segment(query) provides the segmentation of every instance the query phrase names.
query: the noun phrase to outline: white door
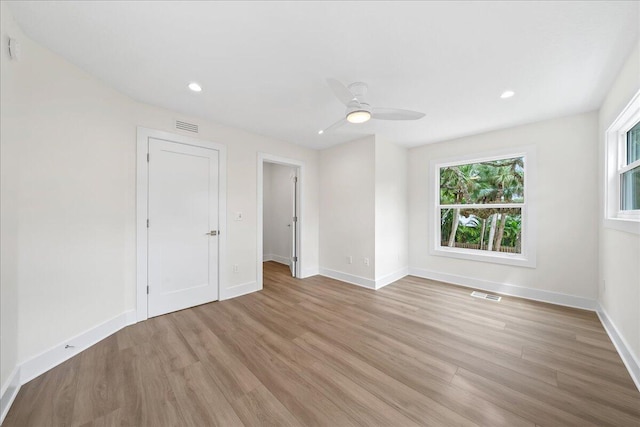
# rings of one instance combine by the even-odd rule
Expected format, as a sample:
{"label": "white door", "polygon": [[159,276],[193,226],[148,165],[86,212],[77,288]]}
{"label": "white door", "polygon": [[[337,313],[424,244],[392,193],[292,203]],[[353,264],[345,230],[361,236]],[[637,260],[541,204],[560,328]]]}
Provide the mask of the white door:
{"label": "white door", "polygon": [[149,142],[148,257],[148,312],[151,317],[213,301],[218,299],[218,151],[150,138]]}
{"label": "white door", "polygon": [[297,234],[298,230],[297,187],[297,177],[293,175],[292,180],[293,188],[292,195],[293,193],[292,214],[292,223],[290,239],[291,239],[291,249],[290,262],[289,264],[292,277],[296,277],[296,268],[298,260],[297,253]]}

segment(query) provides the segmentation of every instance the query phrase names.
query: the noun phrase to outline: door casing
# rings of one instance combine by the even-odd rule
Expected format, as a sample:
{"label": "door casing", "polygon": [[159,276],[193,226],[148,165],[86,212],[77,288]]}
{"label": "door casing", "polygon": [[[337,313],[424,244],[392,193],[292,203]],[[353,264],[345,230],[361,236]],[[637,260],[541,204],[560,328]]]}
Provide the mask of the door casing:
{"label": "door casing", "polygon": [[148,319],[148,298],[147,294],[148,274],[148,231],[147,227],[148,211],[148,165],[147,158],[149,137],[170,142],[217,150],[219,154],[219,235],[218,295],[221,300],[223,287],[226,282],[226,236],[227,232],[226,219],[226,145],[168,132],[141,127],[137,127],[136,183],[136,317],[137,322]]}
{"label": "door casing", "polygon": [[298,213],[297,232],[296,241],[298,261],[296,264],[296,277],[301,278],[303,270],[304,257],[302,243],[302,234],[304,219],[303,187],[304,181],[304,162],[299,160],[259,152],[257,162],[257,255],[256,270],[257,290],[263,290],[263,210],[264,196],[263,191],[264,163],[274,163],[295,168],[298,181],[296,200]]}

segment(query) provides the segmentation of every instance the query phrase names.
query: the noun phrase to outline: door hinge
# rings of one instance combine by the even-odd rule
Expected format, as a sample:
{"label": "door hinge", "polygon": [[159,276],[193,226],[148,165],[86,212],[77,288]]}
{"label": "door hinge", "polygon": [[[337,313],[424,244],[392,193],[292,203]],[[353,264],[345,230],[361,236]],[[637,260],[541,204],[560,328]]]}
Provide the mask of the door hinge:
{"label": "door hinge", "polygon": [[296,216],[293,217],[293,222],[297,222],[298,221],[298,217]]}
{"label": "door hinge", "polygon": [[298,182],[298,178],[296,177],[294,177],[294,183],[297,183]]}
{"label": "door hinge", "polygon": [[147,294],[149,294],[149,286],[147,286]]}
{"label": "door hinge", "polygon": [[298,261],[298,257],[296,256],[294,256],[293,259],[294,262],[297,262]]}
{"label": "door hinge", "polygon": [[146,223],[147,228],[149,228],[149,218],[148,220],[147,218]]}
{"label": "door hinge", "polygon": [[148,163],[150,159],[150,155],[148,152],[147,154],[147,161]]}

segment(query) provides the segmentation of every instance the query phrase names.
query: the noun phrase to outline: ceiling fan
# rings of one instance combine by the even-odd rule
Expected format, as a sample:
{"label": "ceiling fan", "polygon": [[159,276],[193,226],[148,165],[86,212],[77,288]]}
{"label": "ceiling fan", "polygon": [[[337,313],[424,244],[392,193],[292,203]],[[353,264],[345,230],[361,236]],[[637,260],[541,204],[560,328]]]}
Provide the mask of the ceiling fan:
{"label": "ceiling fan", "polygon": [[326,81],[337,98],[346,106],[345,117],[339,120],[327,128],[319,131],[320,135],[340,127],[347,123],[352,123],[357,124],[366,122],[371,119],[388,120],[416,120],[425,116],[424,113],[408,110],[389,108],[385,108],[371,107],[366,98],[368,87],[366,83],[360,82],[355,82],[346,86],[337,80],[331,78]]}

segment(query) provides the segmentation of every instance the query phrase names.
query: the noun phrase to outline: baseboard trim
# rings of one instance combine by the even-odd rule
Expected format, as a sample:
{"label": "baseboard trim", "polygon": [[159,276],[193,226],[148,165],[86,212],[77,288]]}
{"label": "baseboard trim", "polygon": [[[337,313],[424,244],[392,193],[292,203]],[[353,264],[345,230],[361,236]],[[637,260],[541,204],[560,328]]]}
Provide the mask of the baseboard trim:
{"label": "baseboard trim", "polygon": [[318,275],[320,274],[319,268],[318,267],[314,267],[312,268],[304,269],[301,274],[302,274],[301,278],[306,278]]}
{"label": "baseboard trim", "polygon": [[[69,359],[128,325],[135,323],[136,312],[132,310],[121,314],[86,331],[68,339],[61,343],[27,360],[20,365],[20,374],[21,384],[25,384],[38,376]],[[69,348],[65,348],[66,345],[73,346]]]}
{"label": "baseboard trim", "polygon": [[225,289],[220,289],[220,301],[226,300],[234,298],[254,292],[260,290],[256,287],[258,286],[256,281],[251,281],[253,282],[249,282],[232,286]]}
{"label": "baseboard trim", "polygon": [[482,290],[489,291],[505,295],[514,296],[532,300],[550,303],[563,306],[588,310],[592,311],[596,311],[596,301],[591,299],[543,290],[527,288],[520,286],[490,281],[428,270],[410,267],[409,274],[414,276]]}
{"label": "baseboard trim", "polygon": [[270,261],[272,261],[280,263],[280,264],[289,265],[290,259],[287,257],[282,256],[275,254],[267,254],[263,255],[263,262]]}
{"label": "baseboard trim", "polygon": [[640,392],[640,362],[637,357],[633,354],[629,345],[614,323],[602,305],[598,302],[596,312],[605,330],[610,338],[634,382]]}
{"label": "baseboard trim", "polygon": [[382,277],[375,280],[375,288],[376,290],[388,285],[396,281],[401,279],[409,274],[409,267],[404,267],[397,271]]}
{"label": "baseboard trim", "polygon": [[20,374],[20,368],[18,365],[12,372],[6,382],[2,386],[2,391],[0,395],[0,425],[2,424],[11,406],[21,387]]}
{"label": "baseboard trim", "polygon": [[319,273],[320,275],[341,281],[366,288],[376,290],[376,284],[375,280],[370,279],[346,273],[328,269],[324,268],[320,268]]}

